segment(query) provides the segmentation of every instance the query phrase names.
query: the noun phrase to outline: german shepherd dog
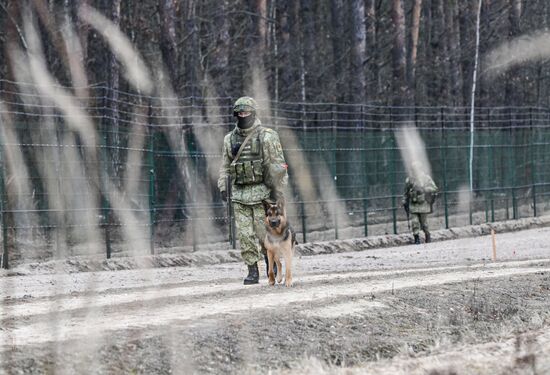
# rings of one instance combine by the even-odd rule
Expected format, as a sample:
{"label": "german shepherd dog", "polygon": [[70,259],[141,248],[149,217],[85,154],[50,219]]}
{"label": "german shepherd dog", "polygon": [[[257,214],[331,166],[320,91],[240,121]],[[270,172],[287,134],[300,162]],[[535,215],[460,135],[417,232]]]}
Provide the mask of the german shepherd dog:
{"label": "german shepherd dog", "polygon": [[285,285],[288,287],[292,286],[292,259],[294,251],[294,247],[297,243],[295,233],[292,229],[287,219],[284,200],[279,200],[275,203],[263,200],[263,204],[265,212],[265,219],[266,235],[264,239],[264,247],[266,248],[268,260],[268,277],[270,286],[275,284],[274,263],[276,263],[277,269],[277,282],[282,283],[282,271],[281,258],[284,258],[285,266]]}

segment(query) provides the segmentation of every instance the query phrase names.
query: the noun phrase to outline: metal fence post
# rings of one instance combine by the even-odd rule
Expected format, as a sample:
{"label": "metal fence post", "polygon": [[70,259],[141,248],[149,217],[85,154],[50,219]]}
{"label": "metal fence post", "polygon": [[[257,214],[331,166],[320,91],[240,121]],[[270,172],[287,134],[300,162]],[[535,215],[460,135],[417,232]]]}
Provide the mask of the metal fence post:
{"label": "metal fence post", "polygon": [[365,106],[361,105],[361,112],[362,134],[363,140],[362,138],[363,147],[362,154],[363,164],[362,162],[363,167],[362,171],[363,171],[362,177],[363,183],[363,209],[364,231],[364,236],[367,237],[368,235],[368,194],[369,196],[368,187],[368,173],[367,175],[368,167],[367,156],[366,127],[365,118],[364,107]]}
{"label": "metal fence post", "polygon": [[[335,192],[338,192],[337,179],[337,136],[335,106],[332,106],[331,115],[333,148],[333,158],[331,167],[334,184],[334,188]],[[337,201],[335,196],[334,199],[334,207],[333,211],[334,217],[335,239],[339,239],[338,224],[339,226],[338,219],[338,206]]]}
{"label": "metal fence post", "polygon": [[448,196],[447,173],[447,157],[446,157],[448,150],[447,130],[446,128],[444,108],[441,106],[440,110],[441,128],[442,146],[440,146],[442,162],[443,170],[443,196],[444,208],[445,228],[449,230],[448,200]]}
{"label": "metal fence post", "polygon": [[[469,224],[473,226],[473,211],[475,202],[474,201],[475,194],[474,191],[474,178],[473,167],[472,165],[471,178],[471,187],[469,192],[470,194],[469,205]],[[470,159],[475,159],[475,149],[474,149],[469,157],[469,163],[473,162]],[[473,109],[473,114],[474,120],[473,120],[475,123],[475,106]],[[473,138],[475,135],[475,133],[471,133]],[[474,143],[475,145],[475,140]]]}
{"label": "metal fence post", "polygon": [[398,233],[397,228],[397,197],[396,199],[397,191],[396,192],[397,184],[396,177],[397,169],[396,171],[397,156],[398,150],[396,141],[393,133],[392,133],[390,145],[391,149],[390,170],[390,180],[392,188],[391,194],[392,198],[392,211],[393,229],[393,233],[396,234]]}
{"label": "metal fence post", "polygon": [[306,223],[306,215],[305,204],[303,200],[300,203],[301,218],[302,226],[302,231],[303,243],[305,243],[307,242],[306,237],[307,230]]}
{"label": "metal fence post", "polygon": [[516,155],[516,151],[515,132],[513,128],[512,118],[512,114],[510,112],[510,126],[509,130],[510,132],[510,142],[512,142],[511,156],[510,167],[511,188],[512,200],[512,211],[514,220],[518,218],[516,196]]}
{"label": "metal fence post", "polygon": [[197,235],[197,230],[198,208],[196,204],[198,181],[198,160],[197,153],[198,153],[196,141],[194,134],[190,132],[187,137],[188,141],[189,159],[189,163],[192,163],[193,167],[193,178],[194,182],[191,189],[190,193],[193,204],[189,206],[191,215],[190,215],[192,235],[192,243],[193,251],[197,251],[198,240]]}
{"label": "metal fence post", "polygon": [[6,219],[5,206],[5,190],[6,192],[4,181],[4,167],[3,148],[0,142],[0,217],[0,224],[2,228],[2,251],[1,264],[2,268],[7,269],[9,268],[9,254],[8,241],[7,237],[8,235]]}
{"label": "metal fence post", "polygon": [[531,163],[531,173],[532,185],[533,207],[533,216],[536,217],[537,215],[536,189],[536,165],[535,148],[538,147],[538,131],[536,127],[533,127],[532,110],[533,112],[534,108],[530,108],[529,116],[530,126],[529,128],[531,132],[531,143],[530,141],[531,147],[530,151]]}
{"label": "metal fence post", "polygon": [[[149,181],[149,203],[150,225],[150,251],[151,255],[155,254],[154,240],[155,238],[156,209],[155,174],[155,157],[154,153],[155,131],[153,126],[150,122],[148,125],[149,135],[148,159]],[[149,109],[151,115],[151,106],[150,104]]]}
{"label": "metal fence post", "polygon": [[[98,165],[98,170],[100,185],[100,195],[102,207],[101,210],[100,224],[104,230],[106,253],[107,260],[111,258],[111,243],[109,227],[110,222],[111,212],[109,205],[108,194],[105,179],[105,174],[108,175],[107,150],[108,141],[107,136],[107,128],[106,111],[108,96],[107,91],[104,95],[104,101],[102,123],[101,130],[102,128],[103,133],[100,137],[101,141],[99,156],[101,161]],[[106,86],[104,90],[108,90]]]}

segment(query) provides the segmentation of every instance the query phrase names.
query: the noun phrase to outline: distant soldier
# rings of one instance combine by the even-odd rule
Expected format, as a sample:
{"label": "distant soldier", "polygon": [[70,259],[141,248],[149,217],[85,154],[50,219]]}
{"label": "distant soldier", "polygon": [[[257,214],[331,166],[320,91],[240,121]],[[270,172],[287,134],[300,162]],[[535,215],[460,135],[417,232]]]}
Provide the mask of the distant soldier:
{"label": "distant soldier", "polygon": [[413,235],[415,244],[420,244],[419,231],[423,230],[425,234],[425,243],[431,242],[431,236],[429,230],[428,222],[427,218],[428,214],[433,212],[433,204],[438,192],[438,188],[431,177],[427,174],[421,163],[414,161],[411,166],[412,171],[411,175],[406,178],[405,185],[405,190],[402,202],[407,215],[412,215],[411,220]]}
{"label": "distant soldier", "polygon": [[[264,127],[256,115],[258,105],[252,97],[241,97],[234,103],[233,112],[236,119],[236,126],[224,139],[218,185],[223,200],[233,204],[242,259],[248,267],[248,274],[244,280],[244,285],[255,284],[259,282],[258,262],[262,257],[262,252],[267,264],[267,256],[263,244],[265,233],[264,219],[265,213],[262,203],[263,199],[274,201],[283,197],[283,190],[288,181],[287,168],[278,134],[274,130]],[[231,180],[231,197],[227,197],[226,182],[227,175]]]}

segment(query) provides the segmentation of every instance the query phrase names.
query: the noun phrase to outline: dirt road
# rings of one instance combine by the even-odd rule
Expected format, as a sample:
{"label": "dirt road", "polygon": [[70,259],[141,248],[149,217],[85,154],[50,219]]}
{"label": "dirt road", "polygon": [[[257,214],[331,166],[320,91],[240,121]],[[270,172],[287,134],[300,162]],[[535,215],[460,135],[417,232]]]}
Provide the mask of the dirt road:
{"label": "dirt road", "polygon": [[432,243],[355,252],[296,257],[295,287],[269,287],[264,276],[259,285],[243,287],[244,266],[239,263],[194,267],[181,267],[64,274],[33,274],[1,277],[0,373],[12,374],[51,373],[166,373],[344,373],[392,373],[491,374],[526,373],[541,374],[550,372],[550,229],[544,228],[497,235],[497,261],[492,261],[491,238],[487,236]]}

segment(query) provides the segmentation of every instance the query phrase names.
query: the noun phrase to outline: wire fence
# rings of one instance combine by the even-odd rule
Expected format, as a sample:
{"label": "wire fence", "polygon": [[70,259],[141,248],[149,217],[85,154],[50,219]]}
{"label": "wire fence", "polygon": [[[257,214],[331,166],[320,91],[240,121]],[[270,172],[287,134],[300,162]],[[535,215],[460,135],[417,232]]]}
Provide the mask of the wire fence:
{"label": "wire fence", "polygon": [[[13,262],[105,253],[107,257],[126,254],[173,253],[204,249],[225,249],[236,244],[229,229],[232,219],[216,188],[223,136],[234,127],[231,109],[234,98],[181,98],[137,95],[100,86],[86,88],[86,95],[77,97],[68,92],[50,91],[38,86],[0,81],[1,114],[0,153],[0,223],[2,227],[2,265],[6,268]],[[302,242],[407,232],[407,220],[400,206],[406,171],[402,149],[396,140],[396,132],[404,126],[413,126],[423,141],[434,179],[441,191],[430,220],[433,229],[541,215],[548,211],[550,174],[550,110],[543,108],[476,108],[473,153],[473,192],[469,192],[470,109],[461,107],[388,107],[372,105],[321,103],[291,103],[260,101],[262,123],[278,131],[289,166],[290,184],[287,194],[289,216]]]}

